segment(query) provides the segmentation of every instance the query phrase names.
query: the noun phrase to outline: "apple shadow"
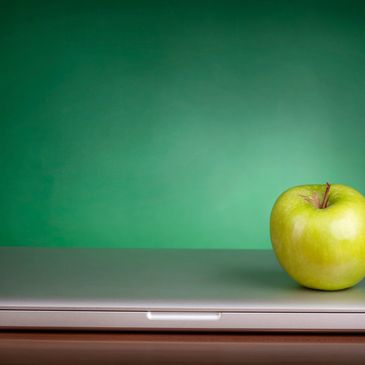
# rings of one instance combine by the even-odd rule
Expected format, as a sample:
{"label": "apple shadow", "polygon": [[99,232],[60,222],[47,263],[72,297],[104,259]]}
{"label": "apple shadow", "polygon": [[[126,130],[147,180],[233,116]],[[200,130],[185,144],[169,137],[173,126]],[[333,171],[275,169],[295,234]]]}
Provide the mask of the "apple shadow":
{"label": "apple shadow", "polygon": [[222,271],[218,273],[220,280],[224,281],[225,284],[229,283],[234,286],[238,285],[241,287],[245,285],[252,288],[259,288],[263,290],[273,291],[273,289],[277,289],[281,291],[300,292],[310,292],[314,295],[320,294],[323,295],[328,295],[336,293],[353,292],[361,290],[365,285],[365,281],[356,285],[353,287],[335,290],[322,290],[305,286],[297,282],[288,275],[280,266],[276,268],[274,267],[257,266],[256,268],[249,267],[245,268],[241,267],[233,267],[228,270]]}
{"label": "apple shadow", "polygon": [[240,267],[233,267],[230,269],[218,273],[220,279],[226,283],[230,283],[233,285],[237,285],[241,286],[244,284],[250,287],[255,287],[270,290],[272,290],[276,288],[281,290],[286,289],[291,291],[295,290],[299,291],[307,289],[288,276],[286,272],[280,268],[264,267],[248,268],[244,268]]}

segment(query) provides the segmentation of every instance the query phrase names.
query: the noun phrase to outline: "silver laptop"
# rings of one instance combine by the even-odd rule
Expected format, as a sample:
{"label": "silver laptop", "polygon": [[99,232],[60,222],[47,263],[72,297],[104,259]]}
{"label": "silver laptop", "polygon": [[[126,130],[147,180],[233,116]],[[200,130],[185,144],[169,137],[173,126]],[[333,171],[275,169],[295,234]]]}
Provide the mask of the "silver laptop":
{"label": "silver laptop", "polygon": [[78,329],[98,330],[229,331],[338,331],[365,332],[365,282],[350,289],[333,292],[325,292],[303,288],[291,279],[281,268],[271,250],[115,249],[98,249],[1,247],[0,252],[0,329]]}

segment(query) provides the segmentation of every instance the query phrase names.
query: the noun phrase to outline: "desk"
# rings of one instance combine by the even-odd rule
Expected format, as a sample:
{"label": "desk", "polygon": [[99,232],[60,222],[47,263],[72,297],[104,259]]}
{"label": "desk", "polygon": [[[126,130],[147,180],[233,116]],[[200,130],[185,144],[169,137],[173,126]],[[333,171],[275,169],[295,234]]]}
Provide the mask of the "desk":
{"label": "desk", "polygon": [[63,364],[103,364],[107,365],[116,364],[157,364],[161,365],[186,364],[288,364],[292,365],[297,364],[365,364],[365,334],[301,334],[229,333],[225,334],[207,333],[115,333],[54,332],[0,332],[0,363],[8,365],[31,364],[50,364],[54,365]]}

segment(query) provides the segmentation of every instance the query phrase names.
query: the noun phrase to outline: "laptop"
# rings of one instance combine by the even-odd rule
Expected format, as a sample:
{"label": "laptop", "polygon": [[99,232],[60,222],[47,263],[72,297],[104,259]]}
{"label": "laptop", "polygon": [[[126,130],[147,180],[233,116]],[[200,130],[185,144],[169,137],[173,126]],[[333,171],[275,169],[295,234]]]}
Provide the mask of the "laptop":
{"label": "laptop", "polygon": [[345,332],[365,332],[365,282],[347,290],[328,292],[306,289],[295,282],[282,270],[272,250],[178,249],[68,248],[1,247],[0,252],[0,329],[66,330],[169,331],[240,331]]}

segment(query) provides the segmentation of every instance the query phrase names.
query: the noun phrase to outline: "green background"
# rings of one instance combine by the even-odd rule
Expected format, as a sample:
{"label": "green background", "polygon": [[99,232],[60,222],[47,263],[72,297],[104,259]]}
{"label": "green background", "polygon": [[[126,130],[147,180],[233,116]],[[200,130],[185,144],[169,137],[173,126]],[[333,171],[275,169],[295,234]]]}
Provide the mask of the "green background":
{"label": "green background", "polygon": [[269,214],[276,197],[289,186],[310,183],[345,183],[365,193],[365,2],[361,1],[64,1],[11,1],[0,1],[0,245],[231,248],[269,248]]}

